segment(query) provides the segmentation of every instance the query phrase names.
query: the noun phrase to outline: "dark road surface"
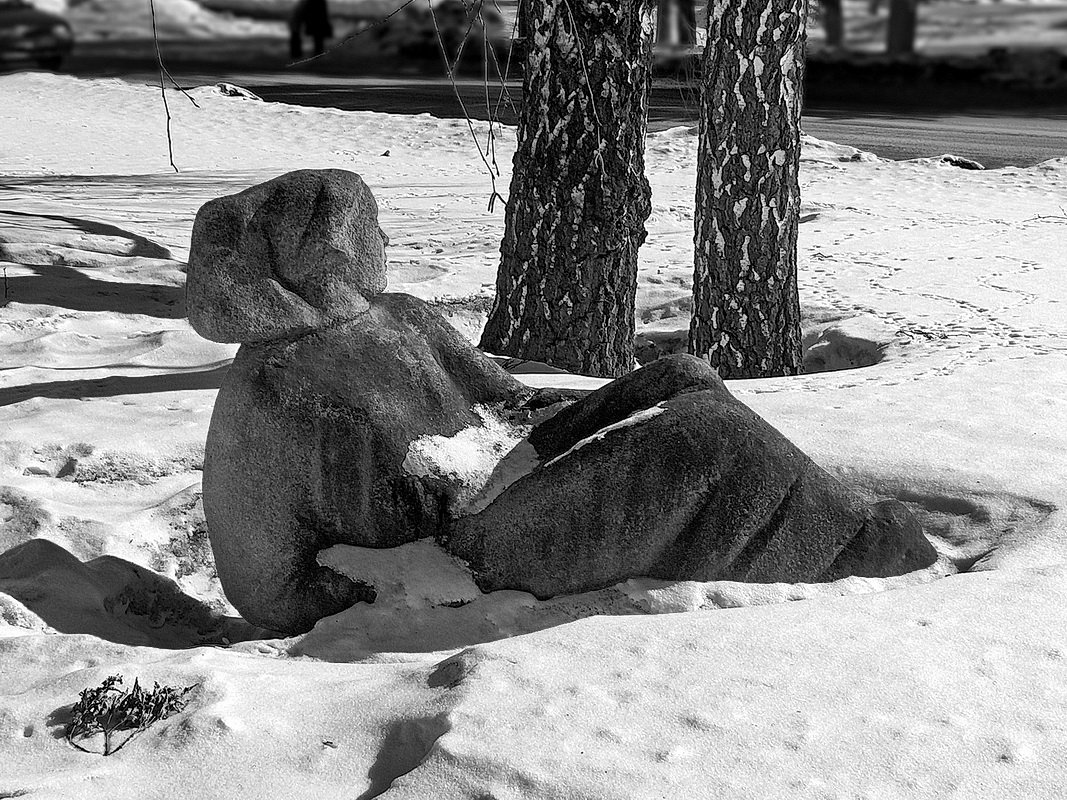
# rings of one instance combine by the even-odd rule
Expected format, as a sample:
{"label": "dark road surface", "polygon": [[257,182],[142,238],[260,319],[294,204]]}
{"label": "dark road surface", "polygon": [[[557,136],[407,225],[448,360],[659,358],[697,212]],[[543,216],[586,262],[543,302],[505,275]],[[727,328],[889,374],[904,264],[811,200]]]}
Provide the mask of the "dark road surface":
{"label": "dark road surface", "polygon": [[988,168],[997,168],[1011,165],[1025,167],[1054,158],[1067,157],[1067,113],[1056,116],[1002,115],[984,115],[906,116],[884,113],[815,110],[805,115],[803,127],[811,135],[874,152],[886,158],[903,159],[950,153],[974,159]]}

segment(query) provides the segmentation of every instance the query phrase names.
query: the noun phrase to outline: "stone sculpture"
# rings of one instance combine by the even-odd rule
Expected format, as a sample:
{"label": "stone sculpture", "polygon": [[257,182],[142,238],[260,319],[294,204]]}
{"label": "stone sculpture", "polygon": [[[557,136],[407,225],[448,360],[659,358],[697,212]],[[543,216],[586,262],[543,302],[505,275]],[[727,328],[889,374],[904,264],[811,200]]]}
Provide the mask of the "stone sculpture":
{"label": "stone sculpture", "polygon": [[373,601],[374,587],[352,582],[316,563],[317,552],[336,543],[381,548],[431,537],[469,563],[482,590],[519,589],[544,597],[599,588],[632,577],[705,580],[818,581],[850,575],[884,576],[928,566],[936,555],[907,509],[893,500],[864,509],[844,488],[729,392],[711,368],[691,356],[666,357],[589,395],[526,388],[463,338],[428,305],[408,295],[386,293],[384,243],[372,194],[356,174],[337,170],[301,170],[203,206],[194,225],[188,277],[190,321],[208,339],[243,343],[217,398],[207,442],[203,486],[205,511],[219,575],[230,600],[251,623],[294,634],[357,601]]}

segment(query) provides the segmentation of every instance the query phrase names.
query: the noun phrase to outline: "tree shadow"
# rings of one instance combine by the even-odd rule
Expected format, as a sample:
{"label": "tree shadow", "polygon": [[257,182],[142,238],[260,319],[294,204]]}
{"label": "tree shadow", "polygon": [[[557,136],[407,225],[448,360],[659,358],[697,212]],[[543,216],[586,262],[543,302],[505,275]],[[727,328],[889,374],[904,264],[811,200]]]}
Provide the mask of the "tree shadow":
{"label": "tree shadow", "polygon": [[124,255],[164,259],[172,259],[173,257],[169,249],[147,238],[110,224],[62,215],[16,211],[4,208],[0,213],[2,215],[34,219],[45,219],[65,223],[85,233],[96,235],[122,238],[131,242],[132,248]]}
{"label": "tree shadow", "polygon": [[186,318],[185,288],[159,284],[127,283],[94,279],[71,267],[55,265],[44,266],[25,265],[38,275],[7,278],[3,283],[5,296],[0,302],[1,306],[13,301],[28,304],[45,304],[77,311],[137,314],[168,319]]}
{"label": "tree shadow", "polygon": [[436,716],[397,720],[390,725],[374,762],[367,774],[371,785],[355,800],[373,800],[387,791],[396,779],[411,772],[423,762],[435,744],[452,727],[446,714]]}
{"label": "tree shadow", "polygon": [[122,645],[177,649],[227,644],[261,638],[274,638],[278,634],[255,627],[239,617],[226,616],[196,598],[184,593],[176,582],[144,567],[114,556],[102,556],[83,562],[59,544],[37,537],[0,553],[0,591],[12,597],[58,632],[68,634],[85,634]]}
{"label": "tree shadow", "polygon": [[12,386],[0,388],[0,407],[11,405],[36,397],[52,399],[83,399],[190,390],[219,389],[230,365],[229,360],[210,369],[187,372],[178,372],[140,376],[110,376],[102,378],[59,381]]}

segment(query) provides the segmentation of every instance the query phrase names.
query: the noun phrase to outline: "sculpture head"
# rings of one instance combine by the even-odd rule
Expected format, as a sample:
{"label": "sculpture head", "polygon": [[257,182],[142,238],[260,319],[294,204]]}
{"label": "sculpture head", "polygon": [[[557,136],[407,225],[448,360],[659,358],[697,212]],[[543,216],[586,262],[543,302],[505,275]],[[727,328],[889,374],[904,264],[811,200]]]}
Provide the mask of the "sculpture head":
{"label": "sculpture head", "polygon": [[193,229],[187,284],[189,318],[195,330],[208,339],[225,342],[254,342],[289,337],[357,317],[369,309],[369,299],[386,289],[385,236],[378,225],[377,206],[369,188],[355,172],[332,170],[296,170],[236,194],[209,201],[199,210]]}

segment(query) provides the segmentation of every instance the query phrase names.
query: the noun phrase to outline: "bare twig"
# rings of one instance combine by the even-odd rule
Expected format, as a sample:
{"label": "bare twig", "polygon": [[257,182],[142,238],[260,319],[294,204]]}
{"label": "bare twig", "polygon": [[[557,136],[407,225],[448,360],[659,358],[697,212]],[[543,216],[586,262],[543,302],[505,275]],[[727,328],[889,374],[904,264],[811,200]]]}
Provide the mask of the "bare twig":
{"label": "bare twig", "polygon": [[[495,151],[496,128],[499,124],[500,109],[505,102],[511,107],[515,107],[507,82],[512,62],[512,55],[510,50],[503,69],[489,39],[483,10],[486,0],[474,0],[469,6],[464,2],[468,12],[474,11],[454,59],[449,56],[443,33],[434,8],[433,0],[426,0],[433,26],[437,43],[451,87],[491,181],[491,193],[487,209],[492,212],[498,199],[506,206],[507,200],[497,191],[496,178],[501,174]],[[484,54],[483,79],[485,83],[486,105],[489,127],[484,151],[459,89],[456,74],[474,25],[481,22]],[[326,55],[340,49],[359,37],[383,25],[416,1],[406,0],[400,6],[387,15],[341,40],[323,53],[292,62],[287,66],[294,67],[313,62]],[[489,92],[489,62],[490,58],[499,79],[500,92],[494,107]],[[512,30],[512,39],[514,39],[523,0],[519,0],[518,8]],[[493,0],[498,12],[502,13],[497,0]]]}
{"label": "bare twig", "polygon": [[166,71],[162,59],[158,38],[154,0],[149,0],[151,16],[153,40],[159,69],[159,86],[166,116],[166,128],[169,162],[175,173],[180,172],[174,161],[172,134],[171,133],[171,116],[165,90],[166,90],[164,78]]}
{"label": "bare twig", "polygon": [[[501,94],[498,99],[497,108],[498,113],[501,104],[505,98],[511,107],[515,110],[515,105],[512,99],[507,84],[510,73],[514,48],[513,44],[517,38],[520,16],[523,12],[523,3],[527,0],[518,0],[510,38],[512,45],[509,49],[503,70],[502,71],[494,49],[492,54],[497,73],[500,77]],[[498,1],[493,1],[498,13],[504,15]]]}
{"label": "bare twig", "polygon": [[[476,22],[481,21],[484,35],[485,29],[484,18],[482,14],[482,8],[484,0],[475,0],[475,3],[469,7],[464,6],[468,14],[471,17],[467,28],[460,42],[459,48],[452,66],[453,71],[458,69],[461,59],[472,30]],[[471,15],[470,12],[476,5],[478,9],[476,14]],[[429,0],[431,8],[432,12],[432,0]]]}
{"label": "bare twig", "polygon": [[1061,206],[1060,209],[1062,213],[1058,215],[1052,214],[1037,215],[1023,220],[1021,221],[1024,223],[1035,221],[1067,221],[1067,208]]}
{"label": "bare twig", "polygon": [[[488,211],[492,212],[498,198],[506,207],[507,202],[499,192],[496,185],[496,176],[492,166],[483,152],[470,115],[463,100],[456,80],[454,71],[450,63],[440,27],[431,0],[427,0],[428,5],[435,30],[437,40],[446,70],[447,76],[460,107],[480,157],[486,167],[491,183],[491,193],[488,204]],[[479,6],[479,16],[482,8]]]}
{"label": "bare twig", "polygon": [[174,161],[173,152],[173,144],[171,134],[171,117],[165,91],[164,77],[194,105],[199,110],[199,105],[193,96],[183,87],[179,84],[166,67],[162,59],[157,30],[154,0],[149,0],[151,15],[153,40],[159,72],[159,86],[167,119],[166,126],[168,145],[168,152],[170,164],[176,173],[179,171]]}
{"label": "bare twig", "polygon": [[488,33],[484,23],[482,29],[483,51],[483,85],[485,96],[486,111],[489,121],[489,127],[486,144],[486,155],[491,157],[491,162],[496,174],[500,174],[495,157],[495,141],[494,126],[496,122],[493,117],[489,86],[489,58],[488,54],[491,47],[488,38]]}
{"label": "bare twig", "polygon": [[[499,177],[500,171],[496,156],[495,143],[496,139],[494,126],[501,126],[499,114],[501,107],[505,101],[512,110],[517,110],[507,85],[513,51],[517,33],[523,0],[519,0],[516,6],[516,15],[512,25],[510,40],[512,44],[508,51],[508,57],[502,70],[496,51],[489,43],[487,29],[483,22],[484,62],[484,81],[486,94],[487,114],[490,126],[487,137],[486,153]],[[489,74],[488,70],[490,57],[499,82],[500,91],[495,106],[491,105],[489,94]],[[492,0],[497,11],[503,19],[503,12],[497,0]]]}
{"label": "bare twig", "polygon": [[[196,100],[185,88],[181,86],[161,62],[160,65],[163,69],[164,74],[171,83],[175,89],[179,91],[191,102],[193,106],[199,109],[200,107]],[[157,53],[158,51],[158,42],[157,44]]]}

